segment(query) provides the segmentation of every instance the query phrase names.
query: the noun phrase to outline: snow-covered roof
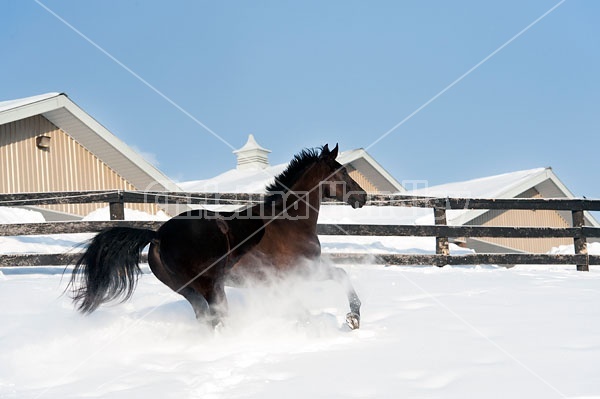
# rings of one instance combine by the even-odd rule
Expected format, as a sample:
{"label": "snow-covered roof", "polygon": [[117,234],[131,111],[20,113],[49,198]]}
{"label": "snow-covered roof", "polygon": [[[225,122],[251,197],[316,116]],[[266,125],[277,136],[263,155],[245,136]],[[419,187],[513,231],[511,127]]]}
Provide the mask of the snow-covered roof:
{"label": "snow-covered roof", "polygon": [[449,183],[428,187],[411,191],[411,194],[417,195],[441,197],[458,197],[481,198],[512,198],[532,187],[532,181],[544,180],[549,178],[549,173],[553,174],[550,168],[537,168],[534,169],[512,172],[465,181]]}
{"label": "snow-covered roof", "polygon": [[[274,178],[284,170],[287,164],[280,164],[263,168],[247,169],[233,169],[209,179],[184,182],[178,184],[184,191],[197,192],[227,192],[250,193],[264,193],[266,186],[272,182]],[[382,191],[393,192],[406,192],[404,188],[363,149],[341,152],[336,160],[344,165],[349,165],[353,168],[358,170],[378,188]]]}
{"label": "snow-covered roof", "polygon": [[261,169],[232,169],[217,176],[209,179],[184,182],[180,182],[179,185],[184,191],[193,192],[220,192],[243,193],[265,193],[266,186],[272,182],[275,176],[279,175],[285,168],[288,164],[278,164],[280,165],[271,166]]}
{"label": "snow-covered roof", "polygon": [[52,92],[40,95],[19,99],[0,102],[0,125],[37,115],[42,115],[113,169],[117,173],[140,190],[163,191],[181,191],[177,185],[83,110],[63,93]]}
{"label": "snow-covered roof", "polygon": [[59,95],[62,93],[55,92],[51,92],[43,94],[24,98],[4,101],[0,101],[0,112],[2,112],[18,108],[22,106],[31,104],[51,98]]}
{"label": "snow-covered roof", "polygon": [[[179,183],[179,186],[185,191],[200,192],[257,193],[264,193],[266,186],[273,182],[273,179],[284,170],[287,164],[280,164],[263,168],[245,169],[236,168],[209,179],[203,180],[197,180]],[[382,185],[389,192],[407,191],[387,172],[363,149],[346,151],[338,156],[337,161],[344,165],[349,165],[353,168],[358,170],[377,187],[381,189]]]}
{"label": "snow-covered roof", "polygon": [[[449,183],[410,191],[410,194],[422,196],[445,197],[486,198],[494,199],[505,198],[515,198],[522,197],[525,192],[533,188],[537,190],[543,198],[575,198],[574,194],[562,183],[550,167],[512,172],[460,182]],[[458,210],[448,212],[448,222],[457,225],[465,224],[488,211],[484,210]],[[586,218],[589,223],[595,226],[600,226],[590,213],[586,213]]]}

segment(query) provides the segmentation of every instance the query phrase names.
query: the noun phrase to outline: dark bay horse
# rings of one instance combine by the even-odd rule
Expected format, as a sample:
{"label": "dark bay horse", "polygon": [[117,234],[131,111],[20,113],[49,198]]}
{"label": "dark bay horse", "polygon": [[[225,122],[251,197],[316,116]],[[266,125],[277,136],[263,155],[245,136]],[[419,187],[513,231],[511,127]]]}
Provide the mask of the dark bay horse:
{"label": "dark bay horse", "polygon": [[[150,243],[148,262],[151,270],[159,280],[188,300],[194,309],[197,318],[217,325],[226,312],[227,306],[224,287],[226,283],[237,284],[254,279],[264,280],[266,276],[282,277],[293,271],[301,272],[311,264],[319,264],[321,249],[316,229],[321,199],[332,196],[355,207],[362,207],[366,201],[366,193],[348,174],[347,170],[336,161],[338,145],[331,152],[326,144],[321,150],[306,149],[296,155],[287,167],[267,189],[267,196],[263,202],[234,212],[214,212],[206,210],[195,210],[183,213],[164,223],[156,232],[151,230],[121,227],[110,228],[96,235],[76,264],[70,282],[79,311],[90,314],[101,304],[120,297],[126,300],[133,294],[140,271],[139,265],[141,251]],[[355,330],[360,324],[360,301],[343,269],[322,264],[319,269],[321,277],[335,280],[341,283],[347,292],[350,310],[346,317],[348,325]]]}

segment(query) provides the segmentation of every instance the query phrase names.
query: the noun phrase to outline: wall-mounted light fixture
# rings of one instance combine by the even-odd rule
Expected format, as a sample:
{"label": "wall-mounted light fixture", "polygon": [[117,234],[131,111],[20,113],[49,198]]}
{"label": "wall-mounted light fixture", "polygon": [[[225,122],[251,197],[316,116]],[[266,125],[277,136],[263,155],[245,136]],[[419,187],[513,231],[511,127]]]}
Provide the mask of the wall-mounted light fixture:
{"label": "wall-mounted light fixture", "polygon": [[49,151],[50,147],[50,144],[51,136],[42,135],[37,137],[36,138],[36,147],[42,150]]}

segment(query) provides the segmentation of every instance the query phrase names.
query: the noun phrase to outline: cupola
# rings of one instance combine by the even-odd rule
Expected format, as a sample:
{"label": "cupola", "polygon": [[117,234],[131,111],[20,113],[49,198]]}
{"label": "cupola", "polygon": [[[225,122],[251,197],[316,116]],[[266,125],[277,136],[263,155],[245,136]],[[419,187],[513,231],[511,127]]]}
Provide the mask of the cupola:
{"label": "cupola", "polygon": [[271,151],[264,148],[259,145],[252,134],[250,134],[246,143],[243,147],[232,152],[237,156],[237,170],[258,169],[263,169],[269,166],[268,155]]}

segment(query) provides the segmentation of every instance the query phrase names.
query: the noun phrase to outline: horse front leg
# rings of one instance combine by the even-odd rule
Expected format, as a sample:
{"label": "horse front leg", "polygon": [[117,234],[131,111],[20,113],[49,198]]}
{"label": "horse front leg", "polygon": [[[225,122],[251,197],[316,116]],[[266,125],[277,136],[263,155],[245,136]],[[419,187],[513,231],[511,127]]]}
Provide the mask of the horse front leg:
{"label": "horse front leg", "polygon": [[179,293],[186,298],[191,305],[194,311],[197,320],[205,322],[210,313],[210,309],[209,304],[206,298],[194,288],[188,286],[180,290]]}
{"label": "horse front leg", "polygon": [[214,283],[212,291],[209,292],[207,296],[207,300],[209,308],[210,318],[212,326],[216,328],[219,324],[223,324],[222,323],[223,318],[227,315],[228,311],[228,304],[225,292],[223,279],[219,279]]}
{"label": "horse front leg", "polygon": [[210,279],[207,281],[202,281],[194,287],[188,286],[178,292],[185,297],[192,306],[198,321],[206,324],[214,328],[222,323],[222,318],[227,314],[227,302],[225,294],[224,285],[222,281],[213,281]]}
{"label": "horse front leg", "polygon": [[347,273],[344,269],[337,267],[328,267],[328,277],[333,280],[341,284],[345,290],[348,298],[350,311],[346,316],[346,322],[352,330],[360,328],[360,312],[361,302],[355,290],[350,281],[350,279]]}

